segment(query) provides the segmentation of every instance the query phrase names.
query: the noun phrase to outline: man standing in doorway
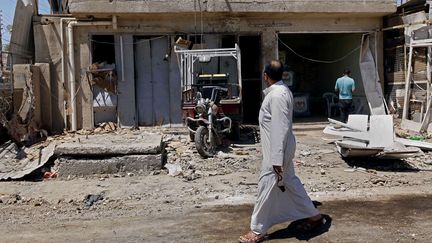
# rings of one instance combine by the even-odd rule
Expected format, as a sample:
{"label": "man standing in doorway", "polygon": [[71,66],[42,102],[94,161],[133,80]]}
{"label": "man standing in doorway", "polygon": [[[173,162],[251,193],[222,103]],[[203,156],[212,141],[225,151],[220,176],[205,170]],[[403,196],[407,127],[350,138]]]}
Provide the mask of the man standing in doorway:
{"label": "man standing in doorway", "polygon": [[265,97],[260,110],[259,119],[261,140],[263,157],[261,172],[258,185],[258,194],[251,221],[250,232],[240,237],[239,241],[245,243],[252,243],[264,241],[266,239],[268,231],[273,225],[292,220],[305,219],[304,223],[298,225],[297,229],[301,231],[309,231],[323,224],[324,218],[315,207],[306,192],[300,180],[295,174],[293,160],[296,147],[296,140],[294,136],[292,128],[293,98],[292,93],[282,80],[283,68],[281,61],[272,61],[265,66],[263,77],[268,88],[264,90]]}
{"label": "man standing in doorway", "polygon": [[339,101],[341,116],[341,121],[343,122],[347,122],[348,118],[348,116],[352,108],[352,94],[355,90],[355,84],[354,80],[350,77],[348,76],[352,73],[349,69],[345,69],[343,74],[344,76],[337,79],[335,87],[335,91],[340,93],[339,94]]}

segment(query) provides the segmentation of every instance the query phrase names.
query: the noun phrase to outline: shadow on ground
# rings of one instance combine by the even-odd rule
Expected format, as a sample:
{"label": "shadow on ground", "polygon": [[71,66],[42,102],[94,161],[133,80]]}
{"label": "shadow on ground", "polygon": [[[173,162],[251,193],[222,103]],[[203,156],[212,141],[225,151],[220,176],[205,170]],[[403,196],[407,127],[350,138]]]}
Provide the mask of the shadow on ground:
{"label": "shadow on ground", "polygon": [[347,164],[352,167],[362,167],[366,169],[370,169],[379,171],[396,172],[418,172],[419,170],[418,168],[414,167],[405,161],[403,160],[388,160],[384,159],[364,158],[348,158],[344,159]]}
{"label": "shadow on ground", "polygon": [[308,232],[299,232],[297,229],[298,226],[306,221],[307,219],[298,220],[293,222],[289,224],[287,228],[278,230],[274,232],[269,235],[269,240],[285,239],[294,238],[298,239],[299,240],[309,240],[321,235],[329,231],[330,228],[332,223],[332,218],[328,215],[323,214],[324,220],[325,220],[324,224],[323,224],[312,230]]}

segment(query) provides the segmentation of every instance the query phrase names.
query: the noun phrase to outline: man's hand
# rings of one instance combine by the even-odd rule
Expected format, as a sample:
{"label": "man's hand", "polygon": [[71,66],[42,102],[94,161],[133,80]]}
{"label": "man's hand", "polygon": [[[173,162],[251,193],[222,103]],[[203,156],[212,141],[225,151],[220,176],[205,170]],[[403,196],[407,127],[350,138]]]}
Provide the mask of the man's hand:
{"label": "man's hand", "polygon": [[274,171],[278,174],[282,174],[283,172],[283,168],[284,167],[280,166],[273,165],[273,167]]}

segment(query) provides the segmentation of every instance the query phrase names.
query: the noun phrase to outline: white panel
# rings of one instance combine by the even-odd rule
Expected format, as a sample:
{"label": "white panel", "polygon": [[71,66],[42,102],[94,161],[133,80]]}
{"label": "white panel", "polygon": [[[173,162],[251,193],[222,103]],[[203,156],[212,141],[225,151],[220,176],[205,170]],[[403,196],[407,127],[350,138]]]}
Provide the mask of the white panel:
{"label": "white panel", "polygon": [[354,128],[360,131],[367,131],[368,125],[368,120],[369,116],[367,115],[349,115],[348,119],[347,126],[350,127]]}
{"label": "white panel", "polygon": [[386,147],[391,146],[394,142],[394,141],[393,119],[392,115],[374,115],[370,116],[370,131],[369,129],[370,136],[370,140],[369,147]]}

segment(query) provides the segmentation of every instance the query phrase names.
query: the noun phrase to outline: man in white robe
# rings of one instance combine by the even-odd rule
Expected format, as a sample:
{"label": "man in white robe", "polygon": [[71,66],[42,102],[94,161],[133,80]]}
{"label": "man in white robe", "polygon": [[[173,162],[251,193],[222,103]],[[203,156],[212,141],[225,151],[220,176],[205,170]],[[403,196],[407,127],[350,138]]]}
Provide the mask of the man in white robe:
{"label": "man in white robe", "polygon": [[292,129],[293,99],[292,93],[286,85],[281,80],[283,71],[283,67],[280,61],[273,61],[266,65],[264,72],[264,79],[268,87],[264,91],[265,97],[261,107],[259,116],[260,132],[263,155],[263,159],[258,186],[258,195],[252,216],[251,223],[251,231],[245,235],[241,236],[239,242],[260,242],[266,239],[266,235],[268,231],[273,225],[293,220],[304,219],[308,218],[298,229],[310,230],[322,223],[323,219],[320,213],[314,206],[311,200],[308,196],[300,180],[295,174],[293,160],[296,147],[296,141]]}

